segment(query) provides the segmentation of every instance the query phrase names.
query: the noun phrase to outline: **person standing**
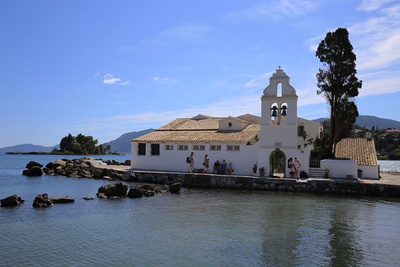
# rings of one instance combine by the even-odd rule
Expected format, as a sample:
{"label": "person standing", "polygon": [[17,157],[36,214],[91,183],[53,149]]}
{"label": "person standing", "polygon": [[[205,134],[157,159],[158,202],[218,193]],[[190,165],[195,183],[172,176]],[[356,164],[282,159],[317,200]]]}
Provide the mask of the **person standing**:
{"label": "person standing", "polygon": [[189,173],[192,173],[194,169],[194,152],[191,152],[191,154],[189,158],[189,161],[190,169]]}
{"label": "person standing", "polygon": [[295,178],[295,166],[293,160],[293,158],[289,158],[288,162],[288,166],[290,175],[291,178]]}
{"label": "person standing", "polygon": [[209,164],[209,160],[208,155],[207,153],[204,158],[204,160],[203,164],[205,168],[206,169],[202,172],[204,173],[208,173]]}
{"label": "person standing", "polygon": [[299,172],[300,172],[299,170],[301,166],[301,162],[297,159],[297,156],[295,156],[294,160],[295,174],[295,178],[298,179],[299,179]]}

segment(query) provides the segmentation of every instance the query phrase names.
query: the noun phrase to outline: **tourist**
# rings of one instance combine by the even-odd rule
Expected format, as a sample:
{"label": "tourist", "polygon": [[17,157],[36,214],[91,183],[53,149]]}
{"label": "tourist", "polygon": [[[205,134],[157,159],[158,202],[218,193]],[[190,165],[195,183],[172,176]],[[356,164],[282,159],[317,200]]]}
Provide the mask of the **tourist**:
{"label": "tourist", "polygon": [[206,169],[202,172],[204,173],[208,173],[209,163],[209,159],[207,153],[204,158],[204,160],[203,164],[205,168]]}
{"label": "tourist", "polygon": [[301,162],[297,159],[297,156],[295,156],[294,160],[295,174],[295,178],[298,179],[299,179],[299,172],[300,172],[299,170],[301,166]]}
{"label": "tourist", "polygon": [[293,161],[293,158],[289,158],[288,165],[290,176],[291,178],[295,178],[295,165]]}
{"label": "tourist", "polygon": [[190,169],[189,173],[192,173],[194,169],[194,152],[191,152],[191,154],[189,158],[189,161]]}
{"label": "tourist", "polygon": [[225,160],[223,160],[222,164],[221,162],[221,166],[220,173],[222,174],[226,174],[227,164]]}
{"label": "tourist", "polygon": [[233,166],[231,162],[230,162],[228,166],[227,172],[229,173],[227,174],[231,174],[234,170],[233,171]]}
{"label": "tourist", "polygon": [[219,173],[220,169],[220,164],[218,160],[214,163],[213,171],[213,175],[215,173]]}

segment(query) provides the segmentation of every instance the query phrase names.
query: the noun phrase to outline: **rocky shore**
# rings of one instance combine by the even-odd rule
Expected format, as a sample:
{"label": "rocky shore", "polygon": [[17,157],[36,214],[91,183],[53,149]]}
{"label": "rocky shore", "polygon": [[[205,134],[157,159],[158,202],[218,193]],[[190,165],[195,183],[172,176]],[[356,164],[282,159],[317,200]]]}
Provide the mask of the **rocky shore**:
{"label": "rocky shore", "polygon": [[[69,177],[101,179],[106,180],[113,180],[118,181],[113,183],[101,186],[96,194],[98,198],[120,198],[124,197],[133,198],[149,197],[158,194],[179,193],[181,189],[181,183],[178,182],[167,185],[158,185],[156,186],[152,184],[130,185],[130,187],[126,184],[122,183],[121,180],[131,180],[132,176],[129,172],[112,168],[105,168],[105,166],[130,166],[130,160],[120,163],[114,160],[102,161],[104,160],[95,160],[91,158],[80,158],[71,160],[63,159],[59,159],[54,162],[50,162],[42,169],[43,165],[34,161],[30,161],[26,166],[26,170],[23,171],[23,175],[30,176],[40,176],[44,174],[51,175],[57,175]],[[33,202],[33,207],[40,208],[48,207],[58,203],[72,203],[76,201],[69,196],[61,197],[49,197],[47,193],[43,193],[36,196]],[[13,207],[25,202],[17,194],[1,199],[1,207]],[[88,196],[82,198],[91,201],[94,197]]]}
{"label": "rocky shore", "polygon": [[[54,162],[50,162],[42,169],[43,165],[39,163],[34,161],[30,161],[26,166],[27,170],[23,170],[23,175],[32,176],[40,176],[44,174],[53,175],[57,175],[69,177],[84,178],[89,178],[111,180],[122,180],[123,176],[126,172],[112,169],[101,168],[101,165],[95,166],[92,163],[94,159],[84,157],[82,158],[70,160],[66,159],[59,159]],[[96,161],[104,165],[108,165],[119,166],[121,165],[130,166],[130,160],[128,160],[123,163],[113,160],[104,161],[100,159]]]}

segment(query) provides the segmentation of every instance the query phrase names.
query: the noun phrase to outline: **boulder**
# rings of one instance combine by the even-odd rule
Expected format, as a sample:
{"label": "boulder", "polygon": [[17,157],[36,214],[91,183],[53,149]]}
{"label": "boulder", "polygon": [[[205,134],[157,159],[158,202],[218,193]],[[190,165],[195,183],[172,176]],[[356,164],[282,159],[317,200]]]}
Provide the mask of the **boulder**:
{"label": "boulder", "polygon": [[92,196],[87,196],[82,199],[88,200],[92,200],[96,198]]}
{"label": "boulder", "polygon": [[130,186],[132,187],[130,189],[127,196],[131,198],[141,198],[143,195],[142,190],[139,189],[135,187]]}
{"label": "boulder", "polygon": [[64,196],[66,197],[49,197],[49,200],[53,202],[54,203],[71,203],[75,201],[72,197],[68,196]]}
{"label": "boulder", "polygon": [[65,167],[67,163],[66,161],[59,159],[57,159],[54,163],[54,164],[57,168],[57,166]]}
{"label": "boulder", "polygon": [[154,190],[156,194],[165,194],[169,193],[169,186],[167,185],[163,185],[155,187],[154,186]]}
{"label": "boulder", "polygon": [[25,170],[23,171],[23,175],[30,176],[40,176],[44,174],[43,170],[38,166],[34,166],[30,168],[31,169]]}
{"label": "boulder", "polygon": [[41,194],[43,195],[37,195],[33,203],[33,207],[37,207],[41,208],[46,207],[53,205],[53,202],[48,198],[48,194],[46,193]]}
{"label": "boulder", "polygon": [[1,206],[4,207],[8,207],[15,206],[19,205],[25,201],[21,199],[22,198],[17,196],[19,195],[15,194],[14,195],[7,197],[3,199],[1,199]]}
{"label": "boulder", "polygon": [[174,194],[179,193],[181,189],[181,183],[179,182],[172,184],[169,186],[169,191]]}
{"label": "boulder", "polygon": [[118,197],[122,197],[127,195],[128,187],[128,185],[123,184],[123,183],[119,181],[111,184],[101,186],[98,190],[97,196],[98,195],[99,197],[99,193],[103,193],[106,197],[111,197],[115,196]]}
{"label": "boulder", "polygon": [[129,166],[131,165],[131,160],[125,160],[124,165]]}
{"label": "boulder", "polygon": [[30,161],[26,166],[27,169],[29,169],[35,166],[39,166],[37,167],[41,168],[43,167],[43,165],[35,161]]}

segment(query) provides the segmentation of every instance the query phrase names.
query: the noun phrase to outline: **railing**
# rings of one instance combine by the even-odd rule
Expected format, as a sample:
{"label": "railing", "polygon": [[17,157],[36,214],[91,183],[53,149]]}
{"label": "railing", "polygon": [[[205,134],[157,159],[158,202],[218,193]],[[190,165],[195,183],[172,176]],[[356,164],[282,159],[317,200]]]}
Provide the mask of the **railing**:
{"label": "railing", "polygon": [[312,168],[320,168],[320,164],[321,158],[319,157],[310,157],[310,162],[309,167]]}

